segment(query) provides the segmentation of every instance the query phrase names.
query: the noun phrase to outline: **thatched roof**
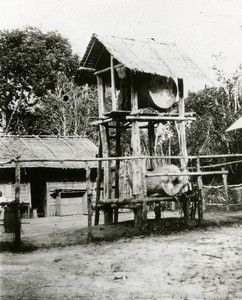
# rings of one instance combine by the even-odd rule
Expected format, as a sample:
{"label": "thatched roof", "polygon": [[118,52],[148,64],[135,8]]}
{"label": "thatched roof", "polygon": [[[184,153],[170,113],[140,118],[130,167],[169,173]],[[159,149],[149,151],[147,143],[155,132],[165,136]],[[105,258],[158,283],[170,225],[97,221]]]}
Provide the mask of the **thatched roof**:
{"label": "thatched roof", "polygon": [[[85,162],[77,161],[80,159],[94,159],[97,153],[97,146],[86,138],[74,137],[39,136],[12,136],[0,135],[0,162],[3,163],[16,158],[18,156],[22,166],[40,168],[44,167],[63,168],[81,168],[85,167]],[[14,166],[12,164],[1,164],[2,168]],[[25,163],[24,160],[28,160]]]}
{"label": "thatched roof", "polygon": [[103,69],[110,66],[110,54],[112,54],[118,63],[122,63],[126,67],[134,71],[135,71],[175,78],[192,78],[200,79],[204,81],[208,80],[204,72],[185,54],[174,44],[155,41],[154,39],[140,40],[118,37],[108,36],[110,37],[94,34],[93,34],[85,53],[81,62],[81,66],[87,68]]}

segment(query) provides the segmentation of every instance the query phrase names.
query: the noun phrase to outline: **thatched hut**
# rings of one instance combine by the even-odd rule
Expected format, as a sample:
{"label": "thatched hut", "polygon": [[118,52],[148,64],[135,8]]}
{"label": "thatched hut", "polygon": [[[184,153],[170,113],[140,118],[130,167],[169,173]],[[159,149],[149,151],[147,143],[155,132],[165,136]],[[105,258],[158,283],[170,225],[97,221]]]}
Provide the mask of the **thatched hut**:
{"label": "thatched hut", "polygon": [[[110,36],[105,36],[98,34],[93,34],[81,62],[81,66],[78,75],[80,81],[90,83],[96,83],[96,79],[93,73],[97,75],[101,74],[103,80],[107,85],[111,85],[115,84],[115,88],[122,92],[122,83],[124,76],[129,77],[129,71],[135,76],[136,86],[138,89],[139,107],[152,107],[159,110],[168,108],[167,97],[175,98],[170,100],[169,104],[174,105],[178,90],[177,83],[178,78],[185,80],[190,79],[200,80],[204,83],[209,81],[205,74],[195,62],[194,62],[173,43],[160,42],[153,39],[154,38],[143,40]],[[110,55],[115,71],[113,75],[107,72],[110,67]],[[126,109],[130,110],[129,105]],[[124,75],[124,68],[126,73]]]}
{"label": "thatched hut", "polygon": [[[132,160],[132,196],[136,199],[144,199],[148,196],[144,184],[146,177],[146,166],[142,166],[141,155],[141,136],[140,132],[144,129],[148,131],[147,140],[147,146],[150,157],[155,156],[155,144],[158,125],[162,123],[173,122],[176,128],[180,155],[186,158],[187,154],[186,144],[185,121],[194,120],[193,114],[185,112],[185,95],[184,82],[187,78],[200,80],[205,83],[209,81],[203,71],[186,55],[175,45],[170,43],[158,42],[153,39],[142,40],[93,34],[82,59],[77,78],[81,83],[96,83],[98,91],[99,111],[98,120],[91,124],[99,127],[100,135],[100,151],[105,159],[110,156],[111,150],[115,149],[113,156],[120,157],[124,155],[126,150],[121,141],[126,130],[130,130],[130,151],[132,156],[137,158]],[[112,181],[108,162],[103,163],[104,176],[103,181],[103,196],[105,220],[106,225],[112,221],[112,202],[120,207],[124,204],[115,200],[121,195],[119,178],[120,164],[117,159],[115,170],[115,199],[112,192]],[[182,158],[179,163],[182,170],[186,169],[186,160]],[[111,104],[106,91],[106,87],[111,87]],[[155,164],[151,157],[150,168],[155,169]],[[111,141],[116,146],[111,149]],[[138,215],[139,208],[134,211]]]}
{"label": "thatched hut", "polygon": [[[86,186],[85,163],[77,160],[80,159],[91,159],[95,158],[97,152],[97,148],[88,138],[72,137],[40,136],[2,136],[0,138],[0,166],[0,189],[9,202],[15,200],[15,164],[11,160],[19,157],[21,168],[21,176],[20,199],[22,209],[26,208],[25,214],[29,215],[30,210],[35,210],[39,216],[67,215],[78,214],[82,213],[86,211]],[[94,164],[90,163],[92,184],[94,186],[96,168]]]}

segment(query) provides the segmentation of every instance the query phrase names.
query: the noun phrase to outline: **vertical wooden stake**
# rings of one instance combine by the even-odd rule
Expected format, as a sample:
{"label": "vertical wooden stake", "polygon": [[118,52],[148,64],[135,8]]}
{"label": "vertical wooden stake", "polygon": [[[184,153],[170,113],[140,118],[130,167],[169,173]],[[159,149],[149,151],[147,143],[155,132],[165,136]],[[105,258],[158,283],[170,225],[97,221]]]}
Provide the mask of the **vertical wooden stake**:
{"label": "vertical wooden stake", "polygon": [[[226,210],[229,211],[229,203],[228,188],[228,175],[226,174],[222,174],[224,189],[225,189],[226,205]],[[225,171],[225,169],[226,168],[222,167],[222,171]]]}
{"label": "vertical wooden stake", "polygon": [[[202,189],[203,189],[203,185],[202,176],[198,176],[197,179],[198,197],[198,218],[200,222],[203,220],[203,212],[205,204],[204,203]],[[199,156],[196,160],[196,164],[197,172],[201,172],[200,160]]]}
{"label": "vertical wooden stake", "polygon": [[[101,189],[102,171],[102,161],[98,161],[97,173],[96,188],[96,196],[95,213],[95,219],[94,224],[97,225],[99,224],[99,218],[100,212],[98,206],[99,201],[100,199],[101,193]],[[102,157],[102,147],[100,135],[100,130],[99,133],[99,141],[98,152],[98,156],[99,158]]]}
{"label": "vertical wooden stake", "polygon": [[[148,130],[149,146],[149,154],[150,156],[154,156],[156,154],[155,151],[155,131],[154,124],[153,122],[149,122],[148,126]],[[155,169],[155,164],[153,159],[150,159],[149,165],[150,163],[150,169],[153,170]]]}
{"label": "vertical wooden stake", "polygon": [[157,221],[161,219],[161,208],[160,203],[155,203],[154,211],[155,215],[155,220]]}
{"label": "vertical wooden stake", "polygon": [[[139,122],[137,121],[132,121],[131,130],[131,142],[132,156],[137,156],[141,155],[140,135]],[[141,167],[140,160],[136,159],[132,162],[133,179],[132,177],[133,183],[133,194],[134,196],[141,195]],[[131,81],[132,79],[131,86],[131,107],[132,113],[136,112],[138,109],[138,100],[137,93],[134,86],[133,74],[131,74]]]}
{"label": "vertical wooden stake", "polygon": [[133,209],[134,213],[134,228],[138,231],[140,231],[142,227],[142,206],[141,204],[137,204],[135,208]]}
{"label": "vertical wooden stake", "polygon": [[[132,178],[133,186],[132,191],[133,197],[137,199],[141,197],[142,195],[142,168],[140,159],[134,159],[132,162]],[[131,143],[132,155],[135,156],[141,156],[140,133],[139,125],[138,121],[132,121],[131,130]],[[131,72],[131,109],[132,113],[136,112],[138,109],[138,99],[136,89],[134,82],[134,76]],[[134,209],[134,225],[137,230],[141,230],[142,220],[142,205],[138,204]]]}
{"label": "vertical wooden stake", "polygon": [[[147,199],[147,192],[146,175],[146,160],[144,157],[142,160],[141,158],[142,175],[141,173],[142,183],[142,198],[145,200]],[[143,200],[142,211],[142,219],[143,223],[147,223],[148,206],[146,201],[144,201]]]}
{"label": "vertical wooden stake", "polygon": [[[116,160],[115,177],[115,198],[119,199],[119,185],[120,167],[120,160]],[[117,121],[116,124],[116,156],[119,157],[120,157],[122,153],[121,149],[120,138],[120,122]],[[117,224],[118,222],[118,207],[115,207],[114,210],[114,223]]]}
{"label": "vertical wooden stake", "polygon": [[[179,117],[183,117],[183,119],[185,115],[185,111],[184,92],[184,88],[183,79],[178,78],[178,82],[177,87],[178,85],[179,105],[178,103],[179,111]],[[181,149],[180,149],[182,157],[183,156],[187,156],[186,139],[185,125],[185,121],[181,121],[179,125],[180,139],[180,145]],[[186,171],[187,163],[188,162],[184,159],[181,159],[181,167],[182,171]]]}
{"label": "vertical wooden stake", "polygon": [[21,166],[19,161],[18,158],[15,162],[15,201],[14,205],[15,211],[15,249],[18,250],[20,249],[21,243],[21,232],[20,213],[19,209],[20,199],[20,193],[21,175]]}
{"label": "vertical wooden stake", "polygon": [[90,186],[90,167],[88,163],[86,165],[86,182],[87,196],[88,214],[88,241],[91,241],[92,239],[92,194]]}

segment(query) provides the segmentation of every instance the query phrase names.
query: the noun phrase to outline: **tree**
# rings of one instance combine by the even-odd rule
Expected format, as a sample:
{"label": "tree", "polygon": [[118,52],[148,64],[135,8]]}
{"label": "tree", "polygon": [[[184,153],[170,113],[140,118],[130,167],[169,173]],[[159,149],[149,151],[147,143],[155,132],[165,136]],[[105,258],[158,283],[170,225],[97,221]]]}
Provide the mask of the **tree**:
{"label": "tree", "polygon": [[196,93],[190,93],[186,101],[186,109],[189,111],[195,111],[197,120],[193,122],[187,132],[187,143],[189,154],[224,154],[237,152],[237,148],[238,133],[234,132],[226,133],[226,129],[237,119],[239,118],[239,111],[235,112],[234,107],[234,102],[232,96],[227,94],[224,88],[220,87],[221,88],[206,88]]}
{"label": "tree", "polygon": [[[84,136],[88,137],[94,141],[97,141],[98,137],[97,131],[90,124],[94,118],[98,116],[98,111],[97,88],[88,85],[82,86],[76,85],[73,79],[68,79],[66,75],[62,73],[59,73],[55,90],[50,92],[39,101],[38,105],[35,106],[34,111],[28,111],[29,115],[28,118],[22,118],[22,122],[15,124],[15,128],[19,128],[20,132],[23,132],[24,128],[28,128],[28,133],[34,134],[67,136],[74,135]],[[26,123],[26,120],[31,120],[30,124]]]}
{"label": "tree", "polygon": [[54,90],[57,82],[59,72],[63,72],[69,79],[74,75],[79,65],[79,60],[77,55],[73,55],[69,42],[59,34],[55,32],[42,33],[38,28],[27,27],[24,31],[18,29],[10,31],[6,30],[0,31],[0,101],[2,124],[3,131],[7,133],[10,131],[15,133],[15,127],[20,121],[22,115],[34,117],[30,110],[48,93]]}

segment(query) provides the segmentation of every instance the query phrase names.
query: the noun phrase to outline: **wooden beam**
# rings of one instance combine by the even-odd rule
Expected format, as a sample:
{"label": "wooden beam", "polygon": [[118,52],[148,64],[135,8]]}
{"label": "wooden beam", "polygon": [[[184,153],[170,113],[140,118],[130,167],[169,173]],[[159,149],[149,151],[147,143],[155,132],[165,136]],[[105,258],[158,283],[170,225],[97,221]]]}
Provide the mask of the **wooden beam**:
{"label": "wooden beam", "polygon": [[[185,111],[184,92],[184,86],[183,79],[178,78],[177,81],[178,90],[179,104],[178,102],[179,116],[181,118],[185,118]],[[179,143],[180,147],[180,151],[181,155],[186,156],[187,154],[186,140],[185,123],[183,120],[179,125],[179,138],[180,142]],[[181,159],[181,169],[184,170],[186,169],[187,165],[187,160],[183,159]]]}
{"label": "wooden beam", "polygon": [[113,118],[107,118],[107,119],[95,121],[90,124],[96,126],[106,124],[113,121]]}
{"label": "wooden beam", "polygon": [[[99,219],[100,213],[98,208],[98,204],[100,199],[101,193],[101,189],[102,171],[102,161],[100,161],[98,162],[97,171],[96,188],[96,200],[95,215],[95,219],[94,224],[97,225],[99,224]],[[102,157],[102,147],[100,133],[100,129],[99,131],[99,138],[98,153],[98,157]]]}
{"label": "wooden beam", "polygon": [[115,81],[114,64],[114,58],[111,54],[110,56],[110,60],[111,72],[111,84],[112,100],[112,110],[115,111],[117,110],[117,106],[116,93]]}
{"label": "wooden beam", "polygon": [[147,121],[158,121],[156,122],[163,121],[181,121],[196,120],[196,118],[195,117],[191,117],[179,116],[180,117],[172,116],[126,116],[126,120],[130,120],[134,121],[134,120],[142,122]]}
{"label": "wooden beam", "polygon": [[[148,127],[148,131],[149,147],[149,154],[150,156],[154,156],[156,154],[155,151],[155,131],[154,124],[153,122],[149,122]],[[155,164],[153,159],[150,159],[149,163],[150,165],[150,169],[153,170],[155,169]]]}
{"label": "wooden beam", "polygon": [[[141,161],[141,167],[142,173],[141,171],[142,188],[142,198],[146,199],[147,197],[147,189],[146,176],[145,176],[147,171],[146,166],[146,160],[144,157]],[[147,222],[148,207],[147,202],[144,201],[142,204],[142,220],[145,225]]]}
{"label": "wooden beam", "polygon": [[88,221],[88,237],[87,235],[88,241],[90,241],[92,240],[92,194],[90,186],[91,181],[90,180],[90,167],[88,163],[86,165],[86,183],[87,197]]}
{"label": "wooden beam", "polygon": [[15,201],[14,205],[15,213],[14,225],[15,231],[15,249],[18,250],[20,249],[21,241],[21,232],[20,213],[19,207],[20,203],[20,194],[21,176],[21,166],[19,160],[16,160],[15,165]]}
{"label": "wooden beam", "polygon": [[79,67],[78,70],[79,71],[93,72],[97,71],[96,70],[95,68],[81,67]]}
{"label": "wooden beam", "polygon": [[[202,188],[203,190],[203,185],[202,176],[198,176],[197,179],[198,198],[198,218],[200,222],[203,220],[203,211],[205,207],[204,203],[203,194]],[[196,161],[196,166],[197,172],[201,172],[200,160],[198,157]]]}
{"label": "wooden beam", "polygon": [[[223,183],[225,192],[226,204],[226,210],[229,211],[229,203],[228,188],[228,174],[223,173],[225,174],[222,175],[223,179]],[[223,166],[222,171],[225,172],[225,168]]]}
{"label": "wooden beam", "polygon": [[168,196],[164,197],[149,197],[145,198],[135,199],[133,197],[115,198],[110,199],[106,200],[100,199],[99,204],[105,205],[106,204],[125,204],[123,205],[129,204],[142,203],[144,202],[149,203],[167,201],[177,201],[174,197]]}
{"label": "wooden beam", "polygon": [[198,176],[213,175],[217,175],[228,174],[228,171],[202,171],[198,172],[191,172],[173,173],[168,173],[164,174],[162,173],[150,174],[146,174],[146,177],[150,177],[169,176]]}
{"label": "wooden beam", "polygon": [[[120,161],[118,160],[116,161],[115,172],[115,198],[119,198],[120,193],[119,192],[119,188],[120,188],[119,184],[120,170]],[[120,132],[120,122],[116,122],[116,155],[117,157],[121,156],[122,152],[120,140],[121,137]],[[114,215],[114,222],[115,224],[118,223],[118,208],[115,208]]]}
{"label": "wooden beam", "polygon": [[[107,67],[107,68],[100,70],[96,71],[93,75],[99,75],[103,73],[107,72],[111,70],[111,67]],[[122,64],[118,64],[114,66],[115,69],[118,68],[122,67],[124,65]]]}
{"label": "wooden beam", "polygon": [[[133,179],[132,177],[133,183],[133,194],[134,196],[141,195],[142,191],[141,180],[142,180],[141,175],[141,160],[137,159],[135,160],[134,160],[132,165],[133,175]],[[131,144],[132,154],[133,156],[137,156],[141,155],[140,135],[140,131],[138,121],[133,121],[131,125]],[[132,113],[133,113],[138,110],[138,100],[136,88],[135,88],[133,75],[131,72],[131,109]]]}
{"label": "wooden beam", "polygon": [[[103,195],[104,199],[108,199],[111,198],[112,187],[111,176],[111,160],[104,160],[103,167],[104,172],[103,185]],[[109,156],[109,138],[108,129],[105,125],[100,125],[100,131],[102,146],[102,154],[103,158],[108,158]],[[104,213],[104,222],[107,226],[108,225],[112,223],[113,214],[113,210],[110,206],[105,208]]]}
{"label": "wooden beam", "polygon": [[105,88],[103,82],[103,80],[101,76],[97,76],[97,80],[98,94],[98,98],[99,114],[99,118],[103,117],[103,115],[105,112]]}

